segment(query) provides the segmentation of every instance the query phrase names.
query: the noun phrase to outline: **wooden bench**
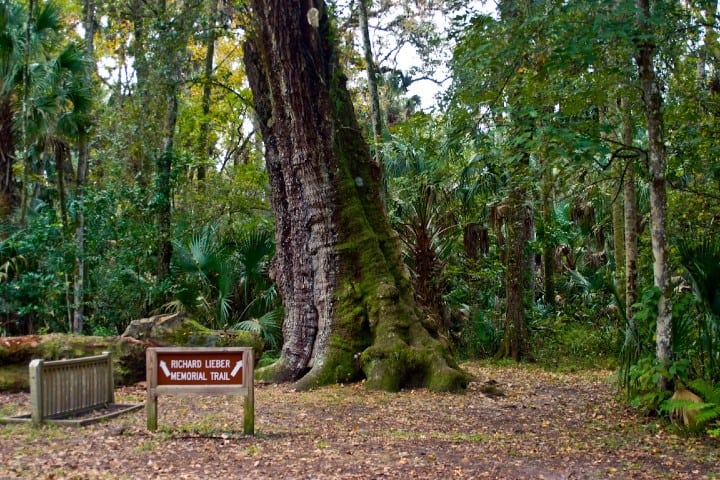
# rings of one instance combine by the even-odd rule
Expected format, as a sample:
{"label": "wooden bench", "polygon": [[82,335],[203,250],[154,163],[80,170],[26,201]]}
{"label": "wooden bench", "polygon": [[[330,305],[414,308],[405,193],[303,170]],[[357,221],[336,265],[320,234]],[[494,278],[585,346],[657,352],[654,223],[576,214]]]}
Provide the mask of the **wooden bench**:
{"label": "wooden bench", "polygon": [[103,352],[101,355],[56,361],[32,360],[29,366],[29,378],[31,397],[31,421],[36,424],[42,423],[47,419],[67,417],[110,405],[114,403],[114,386],[112,360],[110,352]]}

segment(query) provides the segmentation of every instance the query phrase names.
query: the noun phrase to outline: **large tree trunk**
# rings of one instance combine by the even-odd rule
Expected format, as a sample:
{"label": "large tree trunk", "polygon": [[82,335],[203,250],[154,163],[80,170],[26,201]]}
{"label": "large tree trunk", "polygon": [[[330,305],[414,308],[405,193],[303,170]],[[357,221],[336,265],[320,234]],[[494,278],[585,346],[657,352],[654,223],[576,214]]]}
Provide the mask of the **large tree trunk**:
{"label": "large tree trunk", "polygon": [[[651,239],[654,262],[654,284],[660,291],[656,332],[656,355],[659,362],[665,364],[670,363],[672,356],[672,318],[668,261],[668,250],[666,236],[666,181],[665,177],[666,159],[666,150],[663,138],[663,102],[653,63],[655,47],[647,41],[640,45],[635,55],[645,108],[649,149],[650,191],[651,222],[652,228]],[[650,0],[637,0],[639,29],[646,34],[649,34]],[[661,379],[660,387],[666,389],[670,386],[666,379]]]}
{"label": "large tree trunk", "polygon": [[266,162],[271,184],[271,200],[276,219],[277,252],[271,269],[283,300],[285,315],[283,325],[284,343],[280,360],[257,374],[268,381],[298,381],[297,388],[355,380],[365,376],[368,388],[396,390],[404,386],[425,385],[436,390],[458,390],[466,385],[468,378],[455,364],[445,345],[428,330],[415,305],[410,280],[401,260],[399,243],[388,223],[380,198],[379,169],[372,159],[356,118],[336,56],[334,36],[323,1],[291,0],[251,0],[256,20],[256,31],[245,47],[246,68],[266,148]]}

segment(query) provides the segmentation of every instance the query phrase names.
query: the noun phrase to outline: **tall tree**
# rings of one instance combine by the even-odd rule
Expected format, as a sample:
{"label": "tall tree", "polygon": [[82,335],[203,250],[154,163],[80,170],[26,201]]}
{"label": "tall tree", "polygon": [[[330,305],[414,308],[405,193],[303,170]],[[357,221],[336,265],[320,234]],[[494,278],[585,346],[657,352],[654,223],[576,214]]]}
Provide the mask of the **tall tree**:
{"label": "tall tree", "polygon": [[198,151],[200,158],[200,163],[198,166],[197,178],[200,183],[205,179],[207,166],[212,153],[213,149],[210,143],[210,116],[212,93],[212,78],[214,67],[215,46],[217,34],[216,33],[216,19],[218,11],[218,0],[208,0],[208,16],[205,43],[206,50],[203,80],[202,107],[202,113],[203,117],[200,126],[200,134]]}
{"label": "tall tree", "polygon": [[404,386],[425,385],[436,390],[458,390],[469,380],[454,362],[447,347],[424,322],[415,304],[410,281],[402,262],[398,242],[387,221],[380,197],[379,169],[371,157],[356,118],[337,59],[335,34],[323,0],[251,0],[256,29],[245,47],[246,68],[261,126],[276,222],[277,252],[271,268],[286,310],[283,325],[284,343],[280,359],[259,374],[274,381],[299,380],[298,387],[353,380],[364,375],[370,388],[396,390]]}
{"label": "tall tree", "polygon": [[[72,332],[82,333],[84,322],[85,268],[85,214],[84,210],[85,194],[85,189],[89,165],[90,146],[87,130],[80,133],[80,139],[78,155],[76,181],[76,190],[75,194],[78,207],[76,212],[75,233],[76,252],[75,257],[75,266],[73,292],[73,309]],[[83,23],[85,33],[84,40],[86,54],[93,66],[95,63],[94,50],[94,42],[96,18],[96,7],[95,0],[85,0]]]}
{"label": "tall tree", "polygon": [[380,100],[378,89],[377,69],[372,51],[372,47],[369,30],[367,4],[368,0],[359,0],[358,5],[359,20],[360,26],[368,85],[368,92],[370,99],[370,103],[371,123],[373,136],[374,154],[376,162],[380,165],[382,164],[380,153],[380,143],[382,140],[382,113],[380,109]]}
{"label": "tall tree", "polygon": [[[623,191],[624,201],[624,235],[625,249],[624,267],[625,279],[624,283],[625,289],[625,317],[627,322],[625,344],[625,349],[631,364],[638,360],[640,353],[640,345],[638,335],[637,323],[635,318],[636,304],[639,298],[638,287],[638,217],[637,196],[635,182],[635,162],[638,155],[636,154],[627,156],[624,165]],[[630,103],[626,96],[623,96],[621,101],[622,119],[622,142],[626,148],[633,145],[634,137],[634,125]]]}
{"label": "tall tree", "polygon": [[[507,268],[505,274],[506,302],[505,329],[500,356],[520,360],[525,359],[530,354],[526,314],[526,302],[533,297],[534,257],[527,246],[534,236],[532,197],[527,180],[530,176],[530,165],[531,145],[536,134],[536,114],[533,108],[526,109],[526,101],[523,97],[523,91],[527,86],[523,75],[518,75],[508,87],[504,97],[509,111],[508,117],[510,141],[507,152],[513,177],[513,181],[506,202],[508,214],[505,223],[507,230],[506,263]],[[524,0],[502,0],[499,5],[501,20],[510,26],[509,32],[522,28],[530,13],[531,3]],[[521,65],[534,64],[535,60],[522,52],[515,60]],[[522,72],[523,68],[508,64],[509,69],[516,69]]]}
{"label": "tall tree", "polygon": [[[651,26],[658,19],[652,17],[652,8],[657,2],[650,0],[637,0],[637,26],[641,37],[635,56],[644,105],[649,151],[650,195],[651,221],[651,237],[654,262],[653,266],[655,286],[660,290],[656,328],[656,357],[659,362],[666,364],[672,360],[672,327],[671,292],[666,225],[667,198],[666,193],[666,149],[664,141],[663,112],[663,100],[661,90],[654,63],[657,47]],[[661,378],[660,388],[670,388],[666,378]]]}
{"label": "tall tree", "polygon": [[22,8],[13,2],[2,0],[0,4],[0,219],[4,219],[18,203],[13,167],[15,156],[16,139],[13,125],[15,114],[14,101],[16,100],[17,70],[21,62],[20,53],[21,48],[18,35],[22,27],[24,18]]}

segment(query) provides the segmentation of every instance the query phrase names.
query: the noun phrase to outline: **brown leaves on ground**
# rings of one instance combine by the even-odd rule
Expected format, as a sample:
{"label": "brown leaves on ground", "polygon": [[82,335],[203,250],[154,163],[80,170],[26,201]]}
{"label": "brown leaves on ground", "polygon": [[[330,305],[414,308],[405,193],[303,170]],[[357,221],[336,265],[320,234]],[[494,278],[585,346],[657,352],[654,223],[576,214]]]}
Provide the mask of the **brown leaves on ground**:
{"label": "brown leaves on ground", "polygon": [[[615,390],[609,372],[551,373],[527,366],[502,367],[467,364],[463,366],[476,377],[465,395],[439,394],[420,389],[395,394],[366,391],[362,385],[332,386],[309,392],[294,392],[287,386],[262,385],[256,388],[256,437],[242,436],[242,399],[231,397],[159,397],[159,431],[147,432],[143,410],[103,423],[82,428],[60,427],[33,428],[27,425],[0,426],[0,478],[154,479],[267,479],[483,478],[504,479],[582,479],[586,478],[685,479],[720,478],[720,452],[718,442],[700,438],[678,436],[671,425],[638,416],[614,399]],[[0,414],[17,414],[29,411],[28,394],[1,394]],[[117,390],[117,402],[144,402],[144,389],[140,386]]]}

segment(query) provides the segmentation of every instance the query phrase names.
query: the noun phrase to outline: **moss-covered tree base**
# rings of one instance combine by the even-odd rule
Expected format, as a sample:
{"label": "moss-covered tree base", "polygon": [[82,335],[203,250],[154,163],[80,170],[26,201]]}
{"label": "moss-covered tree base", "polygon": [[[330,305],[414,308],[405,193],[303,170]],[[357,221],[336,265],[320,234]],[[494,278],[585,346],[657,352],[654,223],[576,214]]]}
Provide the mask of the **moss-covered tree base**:
{"label": "moss-covered tree base", "polygon": [[403,339],[398,333],[388,335],[366,350],[362,356],[363,370],[367,380],[367,388],[394,391],[407,387],[426,387],[435,391],[446,391],[455,392],[464,390],[470,379],[445,353],[447,349],[437,340],[428,335],[427,331],[421,328],[412,328]]}

